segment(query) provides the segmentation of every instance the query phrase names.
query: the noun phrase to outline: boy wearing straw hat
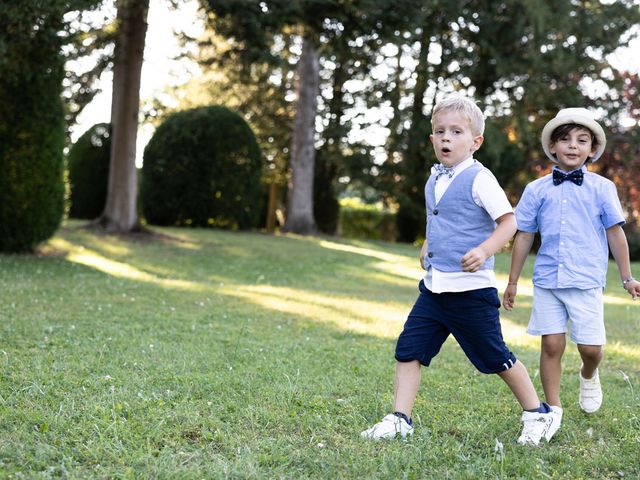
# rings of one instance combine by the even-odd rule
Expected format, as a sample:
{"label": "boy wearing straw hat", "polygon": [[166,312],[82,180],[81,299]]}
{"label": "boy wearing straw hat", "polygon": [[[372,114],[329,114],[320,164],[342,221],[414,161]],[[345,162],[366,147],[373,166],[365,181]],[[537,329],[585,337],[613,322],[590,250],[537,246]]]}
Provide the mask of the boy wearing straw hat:
{"label": "boy wearing straw hat", "polygon": [[583,412],[594,413],[600,408],[603,396],[597,369],[603,357],[605,335],[603,300],[609,248],[617,264],[623,287],[635,300],[640,293],[640,283],[632,277],[628,246],[622,226],[625,222],[614,182],[586,169],[585,163],[597,161],[604,151],[606,140],[604,131],[585,108],[565,108],[544,126],[541,137],[542,148],[549,159],[556,164],[551,173],[528,184],[516,208],[518,232],[514,241],[508,285],[502,298],[506,311],[514,307],[518,280],[537,231],[541,236],[541,245],[536,257],[533,275],[533,306],[527,332],[541,337],[540,375],[546,401],[550,404],[555,419],[546,435],[549,440],[560,426],[563,412],[560,396],[561,362],[565,347],[569,320],[571,324],[571,339],[576,343],[581,358],[579,404]]}

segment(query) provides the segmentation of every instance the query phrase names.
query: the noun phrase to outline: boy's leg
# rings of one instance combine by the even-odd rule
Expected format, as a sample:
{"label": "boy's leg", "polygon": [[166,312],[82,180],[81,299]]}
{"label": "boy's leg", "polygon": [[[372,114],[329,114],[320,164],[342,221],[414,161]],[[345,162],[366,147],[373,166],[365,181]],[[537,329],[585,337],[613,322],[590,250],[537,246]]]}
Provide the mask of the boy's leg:
{"label": "boy's leg", "polygon": [[602,361],[604,354],[604,350],[602,345],[589,345],[579,344],[577,345],[583,364],[581,371],[582,378],[588,379],[592,378],[595,374],[601,361]]}
{"label": "boy's leg", "polygon": [[522,432],[517,442],[524,445],[538,445],[543,437],[549,440],[548,436],[553,420],[549,406],[541,403],[525,367],[509,350],[503,339],[499,316],[500,303],[495,287],[466,292],[455,296],[449,304],[448,326],[469,359],[479,371],[488,374],[496,373],[506,382],[524,411],[521,418],[523,425]]}
{"label": "boy's leg", "polygon": [[421,375],[421,366],[418,360],[407,362],[396,361],[395,390],[394,411],[405,414],[407,418],[411,418],[412,411],[416,398],[420,383]]}
{"label": "boy's leg", "polygon": [[540,371],[540,376],[546,400],[551,406],[561,407],[560,390],[562,366],[561,361],[566,345],[566,336],[563,332],[558,334],[544,335],[541,338]]}
{"label": "boy's leg", "polygon": [[435,295],[425,288],[422,280],[419,285],[420,294],[409,315],[397,342],[395,354],[396,362],[394,412],[387,415],[378,423],[361,433],[362,438],[374,439],[393,438],[399,435],[403,437],[413,434],[413,426],[411,415],[420,383],[421,369],[422,365],[428,366],[431,360],[439,351],[450,332],[437,319],[442,317],[440,302]]}
{"label": "boy's leg", "polygon": [[538,445],[543,438],[549,441],[559,428],[562,414],[556,415],[547,404],[540,403],[536,392],[526,368],[520,361],[516,361],[512,367],[497,374],[505,381],[524,410],[521,420],[523,424],[523,428],[521,434],[518,439],[518,443],[525,445]]}
{"label": "boy's leg", "polygon": [[560,289],[555,293],[563,302],[566,307],[572,323],[571,330],[571,338],[577,345],[583,363],[579,376],[580,385],[579,404],[583,411],[590,413],[597,411],[601,406],[603,397],[598,372],[598,367],[603,357],[603,346],[606,341],[606,334],[604,322],[604,315],[603,292],[602,287],[584,290],[572,289]]}
{"label": "boy's leg", "polygon": [[603,396],[598,373],[598,366],[603,357],[603,347],[600,345],[592,345],[578,344],[578,349],[583,362],[579,376],[580,382],[579,404],[582,410],[588,413],[596,412],[601,407]]}
{"label": "boy's leg", "polygon": [[540,401],[530,378],[525,366],[520,361],[516,361],[512,368],[497,373],[505,382],[509,387],[520,404],[523,410],[534,410],[540,408]]}
{"label": "boy's leg", "polygon": [[382,439],[393,438],[398,436],[405,437],[413,434],[413,423],[411,419],[411,414],[416,397],[420,382],[420,374],[421,366],[418,360],[413,361],[403,362],[397,361],[396,363],[394,412],[385,416],[382,420],[374,425],[370,428],[361,432],[361,438],[376,440]]}

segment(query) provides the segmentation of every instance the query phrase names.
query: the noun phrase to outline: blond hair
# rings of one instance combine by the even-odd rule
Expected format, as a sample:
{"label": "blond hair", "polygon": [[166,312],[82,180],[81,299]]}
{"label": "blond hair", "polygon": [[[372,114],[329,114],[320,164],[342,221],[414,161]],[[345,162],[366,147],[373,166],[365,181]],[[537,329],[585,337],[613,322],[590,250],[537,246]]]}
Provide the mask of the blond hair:
{"label": "blond hair", "polygon": [[468,119],[473,135],[483,135],[485,124],[484,115],[478,106],[470,98],[454,95],[438,102],[435,106],[432,113],[431,120],[432,126],[436,114],[444,110],[456,111],[461,113]]}

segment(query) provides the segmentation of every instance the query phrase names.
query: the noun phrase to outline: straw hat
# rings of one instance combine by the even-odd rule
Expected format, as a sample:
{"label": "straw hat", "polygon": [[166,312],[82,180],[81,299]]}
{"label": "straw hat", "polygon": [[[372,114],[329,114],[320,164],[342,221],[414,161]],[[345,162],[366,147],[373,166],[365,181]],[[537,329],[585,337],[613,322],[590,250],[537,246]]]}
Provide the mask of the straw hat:
{"label": "straw hat", "polygon": [[573,123],[584,126],[594,134],[597,140],[598,144],[596,152],[590,159],[591,162],[598,160],[604,151],[606,143],[606,136],[602,128],[593,118],[590,112],[584,108],[566,108],[559,111],[555,117],[547,123],[543,129],[541,136],[541,141],[544,152],[551,161],[557,162],[556,157],[549,151],[551,133],[558,127],[567,124]]}

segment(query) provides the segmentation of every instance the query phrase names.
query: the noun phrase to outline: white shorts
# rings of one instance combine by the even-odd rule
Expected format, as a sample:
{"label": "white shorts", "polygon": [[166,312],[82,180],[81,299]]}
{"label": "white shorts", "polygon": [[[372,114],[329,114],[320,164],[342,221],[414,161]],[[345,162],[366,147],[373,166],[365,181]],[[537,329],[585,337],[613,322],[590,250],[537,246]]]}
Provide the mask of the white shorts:
{"label": "white shorts", "polygon": [[527,332],[533,335],[543,335],[567,333],[569,320],[571,321],[570,337],[576,344],[593,345],[605,345],[606,337],[604,322],[603,289],[599,287],[585,290],[575,288],[555,289],[546,289],[534,285],[533,300],[533,306]]}

